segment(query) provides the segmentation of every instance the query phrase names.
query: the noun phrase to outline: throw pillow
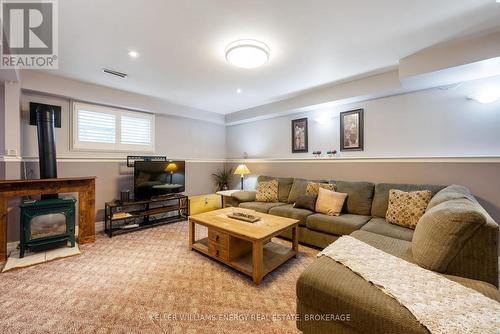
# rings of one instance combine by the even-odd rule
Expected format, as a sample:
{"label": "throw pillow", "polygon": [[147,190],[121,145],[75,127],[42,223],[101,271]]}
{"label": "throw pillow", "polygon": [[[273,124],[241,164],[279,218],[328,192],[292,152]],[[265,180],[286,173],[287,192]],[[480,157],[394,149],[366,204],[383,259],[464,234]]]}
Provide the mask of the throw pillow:
{"label": "throw pillow", "polygon": [[386,218],[387,222],[409,228],[414,229],[418,222],[425,212],[428,204],[432,196],[432,192],[428,190],[407,192],[391,189],[389,192],[388,208],[386,214]]}
{"label": "throw pillow", "polygon": [[315,207],[317,199],[317,195],[300,195],[297,199],[294,205],[294,208],[300,208],[315,211]]}
{"label": "throw pillow", "polygon": [[276,180],[271,180],[269,181],[262,181],[257,184],[256,195],[256,201],[261,202],[278,202],[278,181]]}
{"label": "throw pillow", "polygon": [[321,213],[334,216],[339,216],[342,209],[345,201],[347,197],[347,193],[340,193],[322,188],[321,186],[318,190],[318,197],[316,203],[315,211]]}
{"label": "throw pillow", "polygon": [[335,184],[322,183],[314,182],[309,182],[307,185],[306,191],[306,195],[318,195],[319,191],[319,188],[328,189],[326,190],[334,191],[337,189],[336,188]]}

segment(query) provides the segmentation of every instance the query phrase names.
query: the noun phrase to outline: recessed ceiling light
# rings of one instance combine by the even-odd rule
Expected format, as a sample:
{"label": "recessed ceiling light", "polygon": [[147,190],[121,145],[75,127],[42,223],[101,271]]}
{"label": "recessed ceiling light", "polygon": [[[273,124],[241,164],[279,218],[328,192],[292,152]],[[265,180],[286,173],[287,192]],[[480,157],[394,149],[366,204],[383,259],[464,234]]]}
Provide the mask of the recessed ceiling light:
{"label": "recessed ceiling light", "polygon": [[250,69],[251,68],[256,68],[261,66],[268,62],[270,50],[268,46],[264,43],[259,41],[246,39],[247,40],[239,40],[229,44],[226,48],[225,53],[226,60],[231,64],[238,67]]}
{"label": "recessed ceiling light", "polygon": [[237,94],[241,94],[242,93],[242,89],[238,88],[236,91]]}
{"label": "recessed ceiling light", "polygon": [[137,58],[141,55],[136,51],[129,51],[128,54],[131,58]]}
{"label": "recessed ceiling light", "polygon": [[500,87],[488,87],[482,89],[475,94],[471,98],[482,104],[486,104],[493,103],[500,99]]}

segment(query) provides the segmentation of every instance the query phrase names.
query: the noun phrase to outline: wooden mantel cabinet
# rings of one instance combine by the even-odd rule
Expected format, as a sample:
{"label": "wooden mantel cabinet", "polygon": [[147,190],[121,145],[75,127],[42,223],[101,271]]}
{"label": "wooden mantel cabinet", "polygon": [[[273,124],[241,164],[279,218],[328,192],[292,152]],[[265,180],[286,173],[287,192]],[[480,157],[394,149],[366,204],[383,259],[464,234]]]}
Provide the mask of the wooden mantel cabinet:
{"label": "wooden mantel cabinet", "polygon": [[80,244],[90,243],[95,241],[95,181],[96,177],[90,177],[63,178],[51,179],[15,180],[0,180],[0,262],[5,261],[7,257],[7,228],[8,200],[11,198],[31,195],[35,195],[59,193],[78,193],[78,235],[77,239]]}

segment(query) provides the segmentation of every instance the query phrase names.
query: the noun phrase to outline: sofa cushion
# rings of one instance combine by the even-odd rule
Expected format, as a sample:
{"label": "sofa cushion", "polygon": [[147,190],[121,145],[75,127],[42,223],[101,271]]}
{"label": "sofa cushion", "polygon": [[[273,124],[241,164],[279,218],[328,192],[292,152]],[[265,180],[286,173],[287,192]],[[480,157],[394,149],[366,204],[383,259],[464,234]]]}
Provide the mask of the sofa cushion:
{"label": "sofa cushion", "polygon": [[[296,288],[298,309],[303,304],[314,307],[321,314],[350,314],[350,321],[345,323],[351,330],[347,333],[396,334],[396,333],[415,334],[429,334],[426,328],[419,323],[409,310],[404,307],[395,299],[381,291],[375,286],[350,270],[350,269],[328,257],[322,256],[306,268],[298,279]],[[335,333],[333,329],[328,333]]]}
{"label": "sofa cushion", "polygon": [[474,202],[468,199],[462,198],[444,202],[428,210],[420,220],[413,236],[412,247],[413,256],[419,265],[425,268],[442,273],[446,272],[448,266],[451,262],[462,249],[465,244],[471,237],[482,225],[486,224],[486,217],[479,211]]}
{"label": "sofa cushion", "polygon": [[337,235],[347,235],[361,228],[365,223],[369,221],[371,217],[367,216],[347,214],[343,214],[339,216],[331,216],[323,214],[318,213],[311,215],[307,218],[306,225],[309,229],[325,233]]}
{"label": "sofa cushion", "polygon": [[[419,323],[409,310],[402,306],[393,298],[383,292],[375,286],[350,270],[350,269],[328,257],[322,256],[306,268],[297,281],[297,299],[298,309],[302,309],[304,305],[315,309],[321,314],[350,314],[350,321],[345,324],[355,333],[372,333],[376,334],[397,333],[429,333],[426,328]],[[358,231],[351,235],[377,248],[385,247],[384,251],[396,256],[407,253],[405,249],[410,243],[399,240],[391,242],[391,238],[374,235],[368,232]],[[451,276],[445,276],[448,278],[477,291],[494,300],[500,301],[500,292],[492,285],[484,282]]]}
{"label": "sofa cushion", "polygon": [[298,197],[296,201],[293,205],[294,208],[302,209],[306,209],[311,211],[315,211],[315,208],[317,199],[317,195],[302,195]]}
{"label": "sofa cushion", "polygon": [[371,211],[371,215],[377,217],[385,217],[386,212],[388,207],[389,191],[393,189],[409,192],[409,191],[430,190],[433,196],[439,191],[444,188],[444,186],[423,184],[422,185],[408,184],[398,184],[380,183],[375,185],[374,196]]}
{"label": "sofa cushion", "polygon": [[412,245],[411,241],[403,240],[390,237],[370,232],[363,230],[353,231],[350,236],[354,237],[376,248],[394,256],[401,258],[408,262],[415,263],[412,253]]}
{"label": "sofa cushion", "polygon": [[240,202],[251,202],[255,201],[256,196],[256,192],[254,191],[245,191],[241,190],[243,191],[238,191],[232,194],[231,197],[234,198]]}
{"label": "sofa cushion", "polygon": [[477,291],[487,297],[500,302],[500,292],[496,287],[489,283],[473,279],[466,278],[458,276],[446,275],[442,275],[449,279],[458,283],[462,285]]}
{"label": "sofa cushion", "polygon": [[268,213],[274,215],[299,220],[299,225],[306,226],[306,218],[312,214],[313,214],[313,211],[298,208],[294,208],[292,204],[286,204],[288,205],[283,205],[271,208]]}
{"label": "sofa cushion", "polygon": [[446,201],[456,199],[460,199],[464,198],[472,200],[473,196],[470,192],[468,188],[460,185],[451,185],[441,190],[433,196],[427,207],[427,211],[434,207]]}
{"label": "sofa cushion", "polygon": [[278,181],[278,201],[283,203],[287,202],[291,187],[294,179],[292,178],[283,178],[268,176],[259,176],[257,180],[257,183],[261,181],[265,181],[276,180]]}
{"label": "sofa cushion", "polygon": [[361,230],[370,232],[375,233],[381,235],[403,240],[410,241],[413,239],[414,230],[400,226],[389,223],[383,218],[374,217],[367,223],[361,228]]}
{"label": "sofa cushion", "polygon": [[264,213],[268,213],[268,212],[271,208],[283,205],[285,205],[285,203],[275,202],[243,202],[245,203],[240,203],[239,206],[240,207],[253,210]]}
{"label": "sofa cushion", "polygon": [[258,182],[256,192],[256,201],[261,202],[278,202],[278,181],[276,180],[270,180],[268,181],[262,181]]}
{"label": "sofa cushion", "polygon": [[336,181],[330,181],[336,185],[336,191],[349,194],[346,201],[342,212],[346,213],[364,215],[371,215],[371,210],[375,185],[373,183],[365,182]]}
{"label": "sofa cushion", "polygon": [[429,190],[407,192],[391,189],[389,193],[389,202],[386,217],[387,222],[409,228],[414,230],[420,218],[425,212],[428,204],[431,198],[432,194]]}

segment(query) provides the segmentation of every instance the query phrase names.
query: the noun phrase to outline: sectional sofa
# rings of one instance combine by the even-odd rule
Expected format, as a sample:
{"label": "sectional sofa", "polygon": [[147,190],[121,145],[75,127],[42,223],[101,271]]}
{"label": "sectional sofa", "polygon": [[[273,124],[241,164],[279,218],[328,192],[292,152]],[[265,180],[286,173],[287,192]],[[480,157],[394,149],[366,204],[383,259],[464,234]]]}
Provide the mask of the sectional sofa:
{"label": "sectional sofa", "polygon": [[[237,205],[257,211],[300,220],[299,241],[322,249],[343,235],[350,235],[378,249],[444,275],[449,279],[476,290],[493,299],[500,301],[500,294],[498,290],[498,225],[479,204],[466,187],[454,185],[450,186],[399,184],[339,181],[328,181],[337,185],[337,191],[348,194],[341,216],[330,216],[292,207],[296,198],[305,192],[309,179],[277,178],[279,186],[279,203],[264,203],[255,201],[255,192],[249,191],[236,192],[232,195]],[[303,321],[297,321],[297,327],[306,333],[428,333],[427,329],[421,325],[406,308],[352,271],[328,257],[319,258],[303,272],[297,283],[297,311]],[[429,223],[414,230],[385,222],[390,188],[404,191],[431,190],[433,197],[428,207]],[[349,321],[304,321],[304,315],[320,314],[348,315]],[[275,177],[261,176],[257,181],[273,179]]]}

